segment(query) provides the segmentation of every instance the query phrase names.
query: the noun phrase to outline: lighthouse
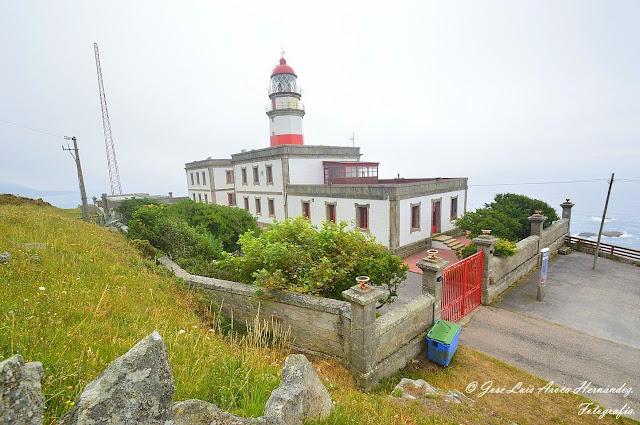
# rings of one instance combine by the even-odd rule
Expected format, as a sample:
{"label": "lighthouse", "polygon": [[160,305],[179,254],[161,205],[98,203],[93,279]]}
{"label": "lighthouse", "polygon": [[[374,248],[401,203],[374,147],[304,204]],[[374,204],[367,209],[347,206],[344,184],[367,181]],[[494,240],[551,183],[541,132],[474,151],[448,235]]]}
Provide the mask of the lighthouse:
{"label": "lighthouse", "polygon": [[297,76],[292,68],[287,64],[285,59],[282,56],[279,63],[273,70],[270,78],[269,95],[271,103],[266,108],[266,113],[269,118],[270,123],[270,146],[287,145],[303,145],[303,139],[302,120],[305,113],[303,104],[300,102],[301,94],[301,90],[297,83]]}

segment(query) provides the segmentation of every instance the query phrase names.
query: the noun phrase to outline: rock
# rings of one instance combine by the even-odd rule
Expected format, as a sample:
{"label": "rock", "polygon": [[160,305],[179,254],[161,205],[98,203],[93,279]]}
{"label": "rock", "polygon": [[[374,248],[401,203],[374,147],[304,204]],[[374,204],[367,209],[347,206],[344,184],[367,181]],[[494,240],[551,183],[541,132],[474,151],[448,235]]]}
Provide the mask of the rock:
{"label": "rock", "polygon": [[12,256],[9,252],[5,252],[0,254],[0,264],[4,264],[9,262],[11,260]]}
{"label": "rock", "polygon": [[31,256],[30,258],[29,256],[29,261],[30,261],[34,262],[39,263],[41,262],[41,258],[38,256]]}
{"label": "rock", "polygon": [[299,425],[303,418],[325,418],[330,414],[332,403],[328,392],[321,382],[311,364],[304,355],[297,354],[287,356],[282,372],[282,377],[280,386],[272,392],[265,406],[264,420],[268,423],[276,423],[280,422],[287,425]]}
{"label": "rock", "polygon": [[476,401],[468,397],[458,390],[448,391],[444,398],[445,401],[454,403],[459,404],[465,403],[470,404],[474,404],[475,402]]}
{"label": "rock", "polygon": [[44,374],[42,364],[38,362],[32,362],[25,364],[21,355],[14,355],[0,363],[0,425],[19,424],[30,425],[34,424],[41,425],[43,421],[43,416],[45,404],[45,399],[41,387],[40,381]]}
{"label": "rock", "polygon": [[242,418],[222,410],[213,404],[204,401],[191,399],[173,404],[173,413],[175,425],[234,425],[257,424],[259,420],[251,418]]}
{"label": "rock", "polygon": [[588,237],[597,236],[597,234],[590,232],[583,232],[577,235],[580,237]]}
{"label": "rock", "polygon": [[127,424],[168,425],[173,424],[173,396],[175,388],[164,341],[158,332],[154,332],[139,342],[125,354],[114,361],[94,380],[87,385],[82,393],[77,399],[74,407],[58,421],[58,425],[80,424],[84,425],[103,424]]}
{"label": "rock", "polygon": [[567,255],[571,253],[572,252],[570,248],[565,246],[558,248],[558,254],[561,255]]}
{"label": "rock", "polygon": [[621,237],[623,234],[623,232],[615,231],[603,231],[602,234],[603,236],[610,237]]}
{"label": "rock", "polygon": [[429,394],[438,394],[442,391],[434,387],[425,381],[421,379],[417,380],[413,380],[408,378],[402,378],[401,382],[394,388],[401,393],[401,397],[409,399],[415,399],[422,396]]}

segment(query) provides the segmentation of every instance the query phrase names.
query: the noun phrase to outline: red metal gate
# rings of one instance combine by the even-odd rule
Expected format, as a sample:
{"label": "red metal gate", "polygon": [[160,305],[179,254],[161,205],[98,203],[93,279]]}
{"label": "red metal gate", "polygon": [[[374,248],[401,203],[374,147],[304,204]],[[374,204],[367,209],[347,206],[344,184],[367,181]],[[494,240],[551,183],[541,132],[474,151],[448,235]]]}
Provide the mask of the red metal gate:
{"label": "red metal gate", "polygon": [[441,315],[442,319],[450,321],[456,321],[464,316],[481,303],[482,280],[483,250],[473,255],[444,269],[443,274],[441,308]]}

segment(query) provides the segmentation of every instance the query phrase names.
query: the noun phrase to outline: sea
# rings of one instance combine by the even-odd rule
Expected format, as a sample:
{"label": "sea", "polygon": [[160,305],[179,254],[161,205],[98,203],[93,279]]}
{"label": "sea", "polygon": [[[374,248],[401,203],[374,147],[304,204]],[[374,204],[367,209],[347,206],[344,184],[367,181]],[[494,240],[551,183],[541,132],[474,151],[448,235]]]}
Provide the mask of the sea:
{"label": "sea", "polygon": [[[511,193],[522,194],[532,198],[543,200],[556,209],[557,215],[561,217],[562,208],[559,206],[568,198],[575,204],[573,208],[570,227],[571,235],[596,241],[602,219],[609,184],[605,181],[545,184],[497,185],[486,186],[482,185],[475,186],[470,178],[468,193],[468,210],[479,208],[492,201],[496,194],[503,193]],[[614,180],[607,210],[603,231],[618,232],[622,235],[618,237],[602,237],[601,242],[640,250],[640,182],[618,181]],[[581,233],[591,233],[597,236],[580,236]]]}
{"label": "sea", "polygon": [[[571,233],[574,237],[587,232],[597,235],[602,217],[608,188],[607,181],[541,184],[485,185],[470,178],[469,183],[467,210],[473,210],[491,202],[497,193],[516,193],[543,200],[556,209],[558,216],[562,217],[560,204],[568,198],[575,204],[572,210]],[[603,231],[620,232],[620,237],[602,237],[602,242],[640,250],[640,182],[626,182],[621,180],[614,180]],[[79,191],[39,191],[35,189],[20,188],[19,195],[35,198],[41,198],[55,206],[62,208],[75,208],[80,202]],[[14,190],[10,191],[0,185],[0,193],[18,193]],[[597,236],[580,236],[586,239],[597,240]]]}

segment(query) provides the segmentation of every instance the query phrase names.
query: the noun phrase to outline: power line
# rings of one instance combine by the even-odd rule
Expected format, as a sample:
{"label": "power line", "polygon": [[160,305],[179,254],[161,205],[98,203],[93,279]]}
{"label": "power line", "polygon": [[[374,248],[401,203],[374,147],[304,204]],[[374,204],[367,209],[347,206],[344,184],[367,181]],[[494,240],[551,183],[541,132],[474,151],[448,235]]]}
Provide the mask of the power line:
{"label": "power line", "polygon": [[2,121],[10,124],[29,129],[35,131],[50,135],[56,137],[60,137],[64,138],[65,136],[61,134],[42,129],[26,124],[18,122],[13,120],[5,119],[0,117],[0,121]]}
{"label": "power line", "polygon": [[607,182],[609,179],[592,179],[588,180],[561,181],[539,182],[534,182],[512,183],[506,183],[484,184],[470,184],[467,186],[509,186],[530,185],[534,185],[557,184],[564,184],[577,183],[600,182]]}

